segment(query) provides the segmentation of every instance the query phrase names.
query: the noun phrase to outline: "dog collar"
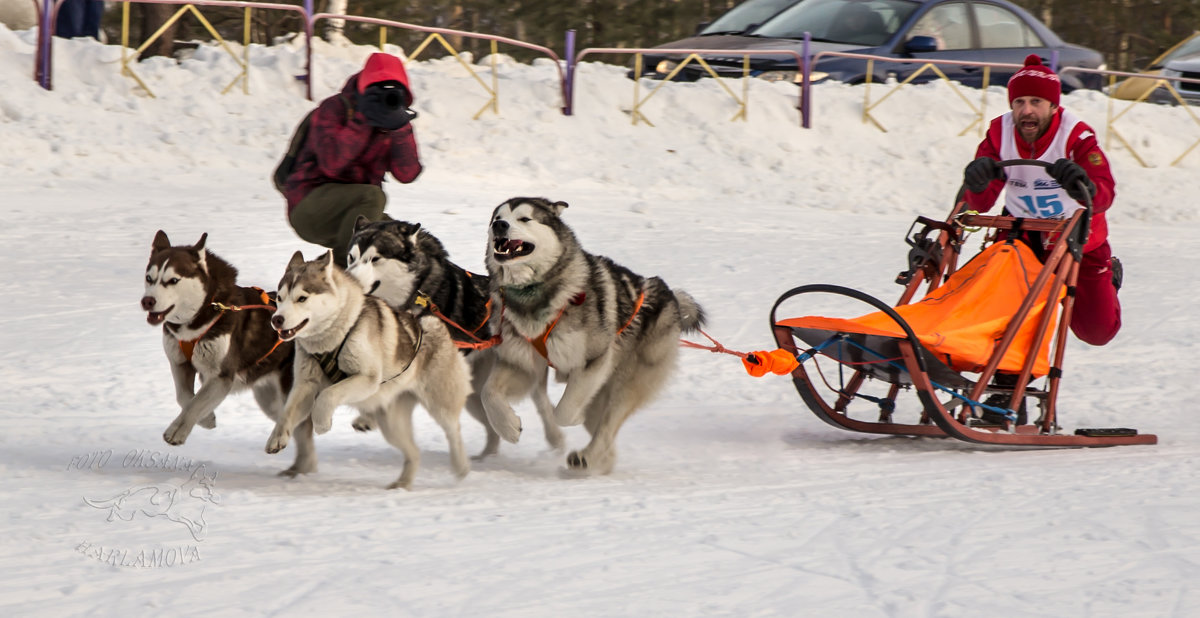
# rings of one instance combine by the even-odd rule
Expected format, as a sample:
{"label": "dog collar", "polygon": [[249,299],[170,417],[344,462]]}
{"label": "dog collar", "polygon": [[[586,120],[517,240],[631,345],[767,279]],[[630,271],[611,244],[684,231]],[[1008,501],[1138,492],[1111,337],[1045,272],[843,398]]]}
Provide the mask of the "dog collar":
{"label": "dog collar", "polygon": [[505,286],[501,288],[502,294],[505,300],[524,300],[536,297],[544,286],[541,282],[520,286]]}

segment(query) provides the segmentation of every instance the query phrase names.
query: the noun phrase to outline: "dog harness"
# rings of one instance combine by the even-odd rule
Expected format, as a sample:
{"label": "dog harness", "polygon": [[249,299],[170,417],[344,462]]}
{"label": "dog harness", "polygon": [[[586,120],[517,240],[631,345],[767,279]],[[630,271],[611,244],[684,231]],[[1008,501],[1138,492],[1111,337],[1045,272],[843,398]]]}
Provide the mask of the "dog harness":
{"label": "dog harness", "polygon": [[[581,292],[574,297],[560,310],[555,318],[538,338],[526,338],[538,353],[553,367],[548,358],[548,351],[547,344],[548,338],[568,307],[572,305],[579,306],[586,300],[586,294]],[[637,299],[630,317],[621,328],[617,331],[615,336],[619,337],[633,321],[639,312],[643,304],[646,292],[642,290]]]}
{"label": "dog harness", "polygon": [[347,377],[346,373],[342,371],[338,362],[338,358],[348,338],[349,332],[346,336],[335,350],[329,352],[312,355],[319,365],[322,372],[332,383],[336,384]]}
{"label": "dog harness", "polygon": [[[501,335],[497,334],[486,340],[480,339],[477,335],[478,331],[484,327],[490,319],[492,311],[492,298],[488,299],[485,305],[486,314],[480,324],[473,330],[469,330],[453,321],[444,315],[428,295],[418,289],[412,305],[429,309],[432,314],[440,319],[448,325],[457,329],[475,341],[474,342],[454,341],[455,347],[459,349],[477,350],[489,348],[499,343]],[[472,275],[467,271],[468,276]]]}
{"label": "dog harness", "polygon": [[547,342],[548,338],[555,327],[568,307],[572,305],[579,306],[585,302],[586,298],[586,294],[581,292],[569,300],[558,313],[554,319],[547,327],[545,331],[537,338],[526,338],[527,340],[542,357],[553,367],[553,363],[549,363],[548,355]]}
{"label": "dog harness", "polygon": [[[218,316],[201,335],[191,340],[176,340],[187,361],[191,362],[196,344],[207,335],[225,313],[229,311],[240,311],[246,309],[268,309],[274,312],[276,307],[273,300],[267,292],[257,287],[253,287],[254,290],[258,291],[263,302],[262,305],[228,305],[215,301],[209,304],[218,311]],[[283,343],[282,339],[277,338],[275,343],[268,352],[256,361],[255,365],[265,360]]]}
{"label": "dog harness", "polygon": [[[346,336],[335,350],[329,352],[312,355],[319,365],[324,375],[335,385],[349,376],[340,367],[338,359],[349,337],[349,331]],[[391,377],[381,381],[380,384],[386,383],[400,376],[409,369],[419,353],[423,342],[423,331],[418,325],[416,332],[416,342],[412,356],[407,364],[396,374]]]}
{"label": "dog harness", "polygon": [[224,314],[224,311],[218,313],[217,318],[196,338],[189,340],[176,340],[181,351],[189,363],[191,362],[196,344],[208,334],[208,333],[216,324]]}

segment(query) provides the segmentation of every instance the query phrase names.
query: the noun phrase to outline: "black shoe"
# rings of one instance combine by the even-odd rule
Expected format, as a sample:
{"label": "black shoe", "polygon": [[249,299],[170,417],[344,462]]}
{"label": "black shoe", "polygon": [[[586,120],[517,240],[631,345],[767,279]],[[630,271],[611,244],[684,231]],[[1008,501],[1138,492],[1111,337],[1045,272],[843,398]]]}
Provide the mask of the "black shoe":
{"label": "black shoe", "polygon": [[[1011,394],[1003,393],[993,393],[986,398],[983,402],[984,405],[1002,409],[1007,409],[1011,398]],[[1009,419],[1005,414],[984,408],[980,413],[980,419],[987,424],[1001,425]],[[1016,413],[1016,425],[1022,425],[1026,424],[1027,416],[1026,404],[1023,399]]]}
{"label": "black shoe", "polygon": [[1112,273],[1112,283],[1116,291],[1119,291],[1122,285],[1123,275],[1123,266],[1119,259],[1115,256],[1110,258],[1110,270]]}
{"label": "black shoe", "polygon": [[[1016,385],[1019,376],[1008,374],[997,374],[993,377],[992,386],[1008,389],[1010,392],[997,392],[990,395],[983,401],[984,405],[1007,410],[1011,398],[1011,391]],[[1002,413],[984,408],[980,412],[980,419],[989,424],[1000,425],[1009,419]],[[1016,413],[1016,425],[1025,425],[1027,418],[1026,404],[1023,398]]]}

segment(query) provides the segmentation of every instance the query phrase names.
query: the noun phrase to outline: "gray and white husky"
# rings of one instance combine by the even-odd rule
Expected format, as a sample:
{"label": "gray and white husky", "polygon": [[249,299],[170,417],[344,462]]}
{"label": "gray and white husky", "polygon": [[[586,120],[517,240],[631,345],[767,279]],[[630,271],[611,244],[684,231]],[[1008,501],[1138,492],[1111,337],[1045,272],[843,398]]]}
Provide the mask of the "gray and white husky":
{"label": "gray and white husky", "polygon": [[[206,248],[206,233],[193,245],[173,246],[165,232],[158,230],[152,242],[151,253],[145,273],[145,291],[140,303],[150,325],[163,325],[163,344],[174,381],[176,399],[181,411],[163,434],[164,440],[171,445],[183,445],[196,423],[209,429],[216,426],[215,409],[230,393],[250,386],[262,411],[274,421],[281,416],[285,397],[291,386],[292,343],[281,343],[270,323],[272,312],[266,309],[226,310],[219,306],[270,305],[261,289],[237,286],[237,269]],[[281,473],[290,475],[315,471],[316,459],[310,429],[299,432],[296,459],[292,467]],[[194,390],[197,375],[202,380],[199,391]]]}
{"label": "gray and white husky", "polygon": [[588,446],[567,456],[568,471],[580,474],[608,474],[616,462],[615,436],[626,418],[657,394],[676,364],[680,333],[698,329],[705,320],[701,309],[689,294],[672,291],[659,277],[644,278],[602,256],[586,253],[560,215],[568,204],[539,198],[513,198],[498,206],[491,216],[486,261],[494,303],[502,305],[501,343],[496,348],[498,360],[483,389],[482,400],[492,426],[504,439],[516,442],[522,426],[509,403],[527,395],[549,365],[566,387],[554,411],[556,421],[564,427],[583,423],[592,438]]}
{"label": "gray and white husky", "polygon": [[469,368],[453,344],[441,320],[431,315],[418,318],[408,312],[395,312],[381,299],[365,295],[360,284],[334,264],[332,251],[307,263],[300,252],[294,253],[279,284],[277,308],[271,323],[284,341],[295,341],[294,384],[281,416],[266,445],[266,452],[275,453],[286,447],[294,428],[309,419],[317,435],[330,430],[334,410],[341,405],[351,405],[377,425],[387,441],[404,453],[405,461],[400,477],[387,488],[410,488],[421,458],[413,438],[412,411],[419,402],[443,429],[448,443],[452,468],[460,479],[470,472],[462,441],[459,420],[466,398],[471,389]]}
{"label": "gray and white husky", "polygon": [[[492,312],[488,276],[471,273],[452,262],[442,243],[418,223],[399,221],[371,222],[360,215],[350,244],[347,272],[356,278],[368,293],[384,300],[394,309],[424,313],[429,302],[454,325],[447,326],[451,336],[457,343],[476,344],[491,339],[498,312]],[[479,394],[494,364],[495,354],[490,348],[472,349],[468,347],[462,349],[472,370],[473,390],[466,403],[467,411],[484,426],[487,433],[486,445],[477,457],[482,458],[497,453],[501,438],[488,422]],[[563,434],[553,419],[553,406],[546,392],[546,373],[543,372],[540,385],[532,391],[535,406],[542,418],[546,440],[554,450],[562,450],[564,442]],[[372,428],[365,418],[355,422],[354,428],[365,431]]]}

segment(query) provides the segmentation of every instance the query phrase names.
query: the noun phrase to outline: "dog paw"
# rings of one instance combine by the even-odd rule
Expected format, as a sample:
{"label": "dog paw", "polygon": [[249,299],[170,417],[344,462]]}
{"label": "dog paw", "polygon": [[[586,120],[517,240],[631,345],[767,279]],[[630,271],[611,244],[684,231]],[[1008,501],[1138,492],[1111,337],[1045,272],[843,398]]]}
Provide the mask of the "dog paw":
{"label": "dog paw", "polygon": [[166,430],[163,435],[163,440],[169,444],[177,446],[184,444],[190,433],[191,427],[189,427],[178,417]]}
{"label": "dog paw", "polygon": [[276,476],[288,478],[295,478],[299,475],[304,474],[310,474],[316,471],[315,466],[302,466],[299,464],[294,464],[293,466],[279,472]]}
{"label": "dog paw", "polygon": [[496,455],[498,452],[498,446],[499,442],[498,439],[494,445],[490,440],[480,453],[471,457],[471,460],[477,462],[486,460],[489,457]]}
{"label": "dog paw", "polygon": [[198,425],[206,429],[214,429],[217,425],[217,420],[214,412],[208,415],[204,418],[199,421]]}
{"label": "dog paw", "polygon": [[369,432],[375,430],[376,428],[373,416],[365,414],[361,414],[351,423],[354,430],[361,432]]}
{"label": "dog paw", "polygon": [[588,466],[586,458],[578,451],[571,451],[566,458],[568,468],[579,470],[586,470]]}
{"label": "dog paw", "polygon": [[397,480],[385,487],[389,490],[400,489],[411,490],[411,480],[398,479]]}
{"label": "dog paw", "polygon": [[268,439],[265,450],[269,454],[275,454],[285,449],[290,440],[290,432],[284,431],[278,425]]}
{"label": "dog paw", "polygon": [[522,430],[522,426],[521,419],[513,413],[509,412],[504,414],[488,414],[488,419],[489,423],[499,436],[506,441],[513,443],[517,443],[520,437]]}
{"label": "dog paw", "polygon": [[566,458],[567,468],[562,471],[565,476],[574,478],[579,477],[607,475],[611,473],[615,464],[615,456],[613,452],[601,453],[593,452],[584,454],[589,449],[584,449],[580,451],[571,451]]}

